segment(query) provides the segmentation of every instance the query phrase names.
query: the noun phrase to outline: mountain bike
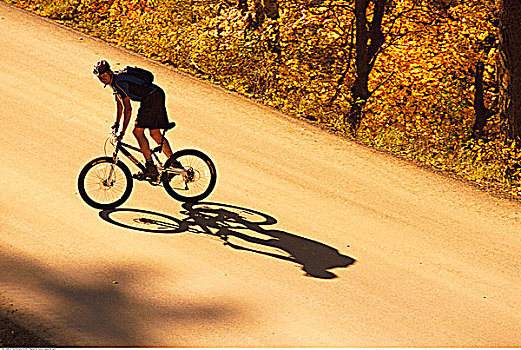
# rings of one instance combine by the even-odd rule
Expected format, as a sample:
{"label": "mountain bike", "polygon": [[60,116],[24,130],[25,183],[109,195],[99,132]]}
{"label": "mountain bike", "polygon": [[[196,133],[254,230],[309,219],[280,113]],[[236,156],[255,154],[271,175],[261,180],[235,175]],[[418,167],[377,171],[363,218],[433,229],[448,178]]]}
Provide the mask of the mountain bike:
{"label": "mountain bike", "polygon": [[[133,175],[125,163],[118,156],[123,153],[133,164],[144,172],[146,168],[144,164],[134,157],[129,150],[141,153],[139,148],[121,141],[113,130],[105,145],[109,142],[115,147],[112,156],[105,156],[96,158],[87,163],[80,172],[78,180],[79,194],[88,205],[98,209],[108,209],[115,208],[121,205],[129,198],[133,188],[133,180],[147,181],[154,186],[162,186],[170,196],[179,201],[191,203],[201,201],[210,195],[216,185],[217,175],[214,163],[208,156],[199,150],[191,149],[184,149],[174,152],[172,157],[163,164],[158,156],[162,151],[163,143],[167,131],[175,127],[174,121],[163,130],[161,144],[150,151],[155,160],[158,171],[158,176],[154,178],[141,179],[139,176]],[[107,147],[104,151],[107,155]]]}

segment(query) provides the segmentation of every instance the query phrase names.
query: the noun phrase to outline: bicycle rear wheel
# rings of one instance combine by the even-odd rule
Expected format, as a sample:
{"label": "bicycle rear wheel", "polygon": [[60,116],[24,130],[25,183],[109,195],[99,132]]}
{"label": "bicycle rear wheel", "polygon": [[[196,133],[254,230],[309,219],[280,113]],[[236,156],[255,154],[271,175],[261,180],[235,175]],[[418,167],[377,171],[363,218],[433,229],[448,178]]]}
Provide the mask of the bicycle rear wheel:
{"label": "bicycle rear wheel", "polygon": [[93,160],[86,164],[80,173],[78,180],[78,187],[80,195],[87,204],[98,209],[108,209],[117,207],[124,203],[130,196],[133,186],[132,174],[126,165],[120,161],[115,164],[112,157],[101,157]]}
{"label": "bicycle rear wheel", "polygon": [[162,180],[165,189],[170,196],[182,202],[197,202],[207,197],[213,190],[216,184],[217,175],[215,166],[210,158],[202,152],[194,149],[186,149],[174,153],[173,158],[180,162],[186,172],[182,174],[177,174],[169,170],[170,164],[170,158],[165,164],[166,171],[163,174]]}

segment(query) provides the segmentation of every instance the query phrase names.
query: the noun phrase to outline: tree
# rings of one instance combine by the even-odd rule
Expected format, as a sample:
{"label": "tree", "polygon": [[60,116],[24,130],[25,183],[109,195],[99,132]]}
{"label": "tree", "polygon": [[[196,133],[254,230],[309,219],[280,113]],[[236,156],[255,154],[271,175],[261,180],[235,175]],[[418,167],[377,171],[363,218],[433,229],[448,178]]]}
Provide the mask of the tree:
{"label": "tree", "polygon": [[267,18],[271,21],[268,26],[264,29],[269,33],[267,42],[269,50],[274,53],[280,56],[281,50],[279,41],[280,39],[280,33],[278,21],[279,17],[279,7],[278,0],[253,0],[253,14],[248,12],[248,0],[237,0],[237,7],[243,14],[247,14],[245,20],[247,29],[257,30],[262,28]]}
{"label": "tree", "polygon": [[255,11],[254,26],[256,28],[260,28],[266,20],[266,18],[272,20],[265,30],[269,32],[267,44],[270,51],[280,56],[281,50],[279,41],[280,39],[280,32],[278,23],[279,13],[279,9],[278,0],[254,0],[254,13]]}
{"label": "tree", "polygon": [[504,130],[506,139],[520,141],[521,139],[521,34],[521,0],[499,0],[499,23],[500,50],[498,60],[499,98],[499,112],[506,130]]}
{"label": "tree", "polygon": [[[481,137],[484,128],[489,119],[494,113],[495,105],[488,109],[485,104],[485,95],[484,78],[485,64],[483,61],[479,61],[475,64],[474,71],[474,102],[473,102],[475,117],[475,121],[473,127],[473,137],[477,138]],[[496,36],[491,33],[490,32],[486,39],[482,41],[480,46],[486,55],[488,55],[495,45],[496,40]]]}
{"label": "tree", "polygon": [[475,112],[475,122],[473,126],[473,138],[479,138],[489,118],[492,114],[491,110],[486,107],[484,101],[484,96],[483,77],[485,66],[483,62],[478,62],[475,67],[474,78],[474,85],[475,89],[474,94],[474,100],[473,104]]}
{"label": "tree", "polygon": [[[368,87],[369,74],[373,68],[376,61],[377,55],[384,42],[384,35],[382,31],[382,23],[387,4],[387,0],[355,0],[355,17],[356,29],[355,52],[356,52],[355,61],[356,77],[351,89],[352,97],[352,103],[349,113],[344,117],[352,131],[356,131],[359,127],[363,116],[363,109],[370,95]],[[369,21],[368,10],[372,2],[373,6],[372,20]]]}
{"label": "tree", "polygon": [[248,11],[248,7],[247,0],[237,0],[237,7],[242,13],[246,13]]}

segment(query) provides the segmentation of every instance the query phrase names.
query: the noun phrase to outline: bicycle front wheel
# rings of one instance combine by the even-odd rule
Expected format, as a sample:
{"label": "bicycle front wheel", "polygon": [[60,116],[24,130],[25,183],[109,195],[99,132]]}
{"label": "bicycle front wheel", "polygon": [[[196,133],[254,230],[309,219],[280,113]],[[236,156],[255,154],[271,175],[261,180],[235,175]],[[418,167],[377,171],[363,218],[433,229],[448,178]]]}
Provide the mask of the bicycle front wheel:
{"label": "bicycle front wheel", "polygon": [[120,161],[115,163],[112,157],[101,157],[93,160],[86,164],[80,173],[78,180],[78,187],[80,195],[87,204],[98,209],[109,209],[117,207],[124,203],[130,196],[133,186],[132,174],[126,165]]}
{"label": "bicycle front wheel", "polygon": [[178,201],[185,202],[196,202],[204,199],[212,192],[215,186],[217,177],[215,166],[212,161],[207,155],[200,151],[191,149],[186,149],[174,153],[173,157],[183,166],[184,170],[182,173],[169,170],[170,160],[165,163],[165,171],[162,178],[164,187],[168,194]]}

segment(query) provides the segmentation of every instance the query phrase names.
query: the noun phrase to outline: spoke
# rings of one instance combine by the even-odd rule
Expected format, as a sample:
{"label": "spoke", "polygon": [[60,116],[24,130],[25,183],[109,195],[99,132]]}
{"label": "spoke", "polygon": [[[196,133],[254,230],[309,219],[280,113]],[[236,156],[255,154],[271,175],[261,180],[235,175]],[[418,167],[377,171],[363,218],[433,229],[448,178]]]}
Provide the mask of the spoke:
{"label": "spoke", "polygon": [[[212,173],[210,165],[202,158],[196,155],[190,154],[186,154],[177,159],[183,166],[187,172],[187,174],[181,174],[173,177],[169,184],[171,189],[175,192],[184,197],[189,198],[197,197],[205,193],[208,189],[212,181]],[[192,176],[188,175],[192,172]]]}
{"label": "spoke", "polygon": [[[112,203],[118,200],[125,191],[127,185],[125,176],[120,168],[112,164],[102,163],[92,168],[87,174],[85,178],[85,189],[89,197],[93,198],[96,202],[107,203]],[[108,176],[112,173],[111,178],[109,182]]]}

